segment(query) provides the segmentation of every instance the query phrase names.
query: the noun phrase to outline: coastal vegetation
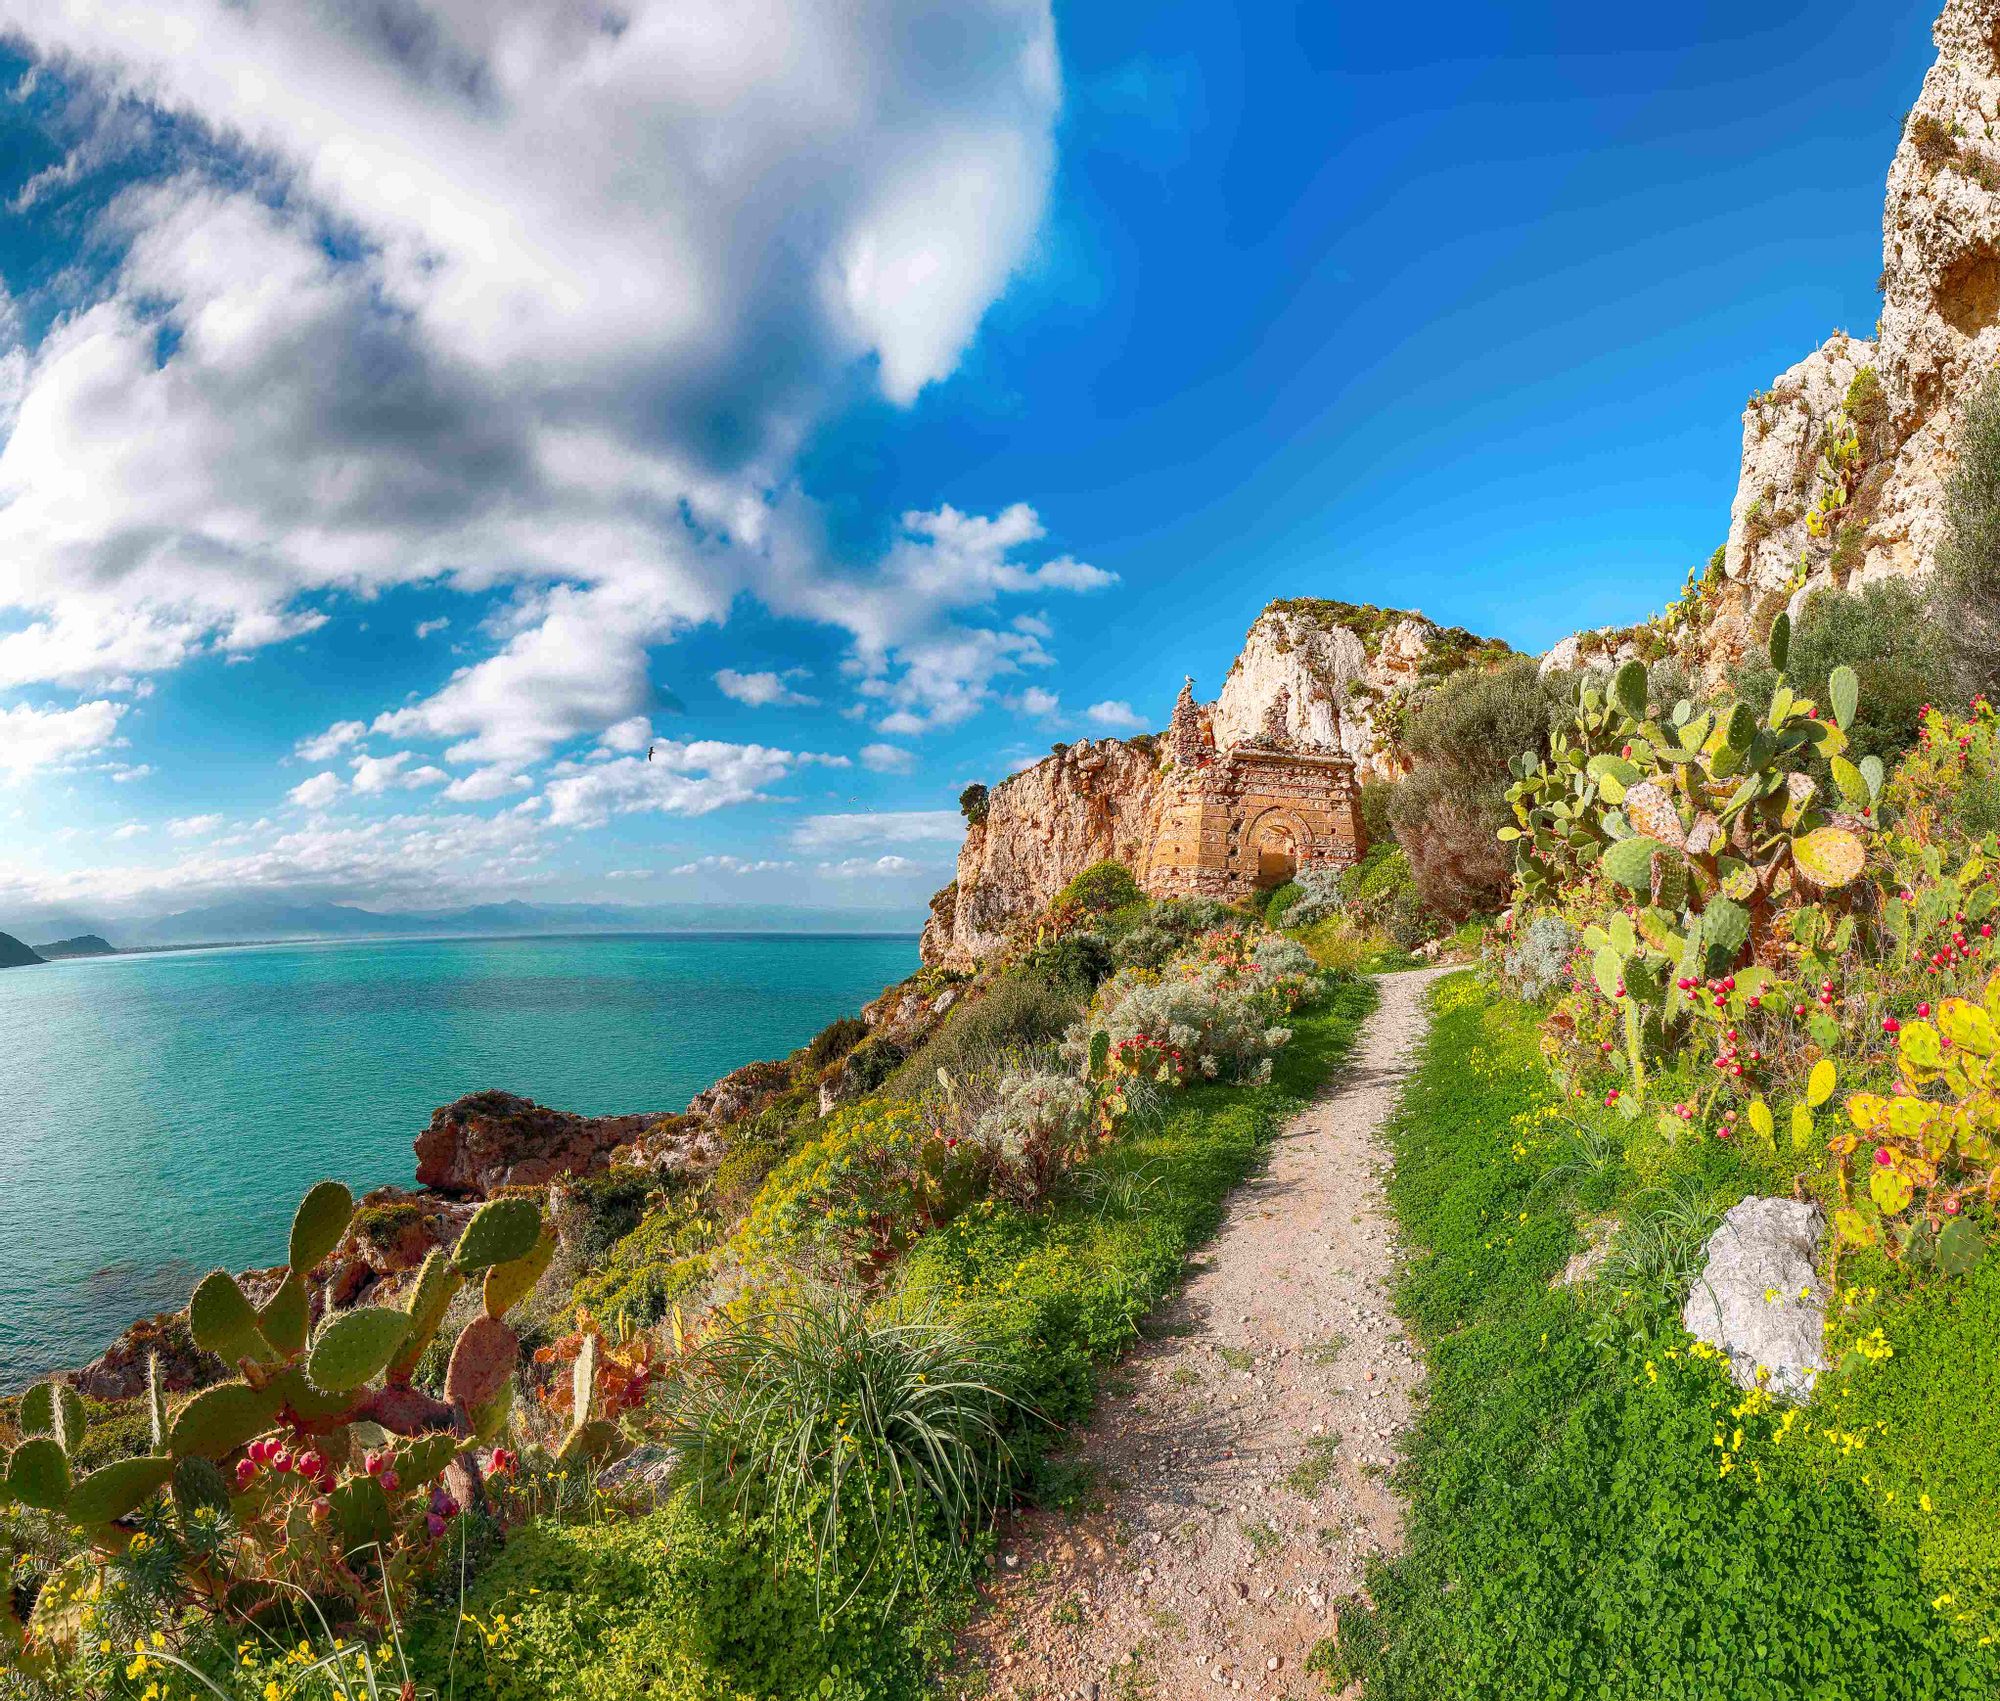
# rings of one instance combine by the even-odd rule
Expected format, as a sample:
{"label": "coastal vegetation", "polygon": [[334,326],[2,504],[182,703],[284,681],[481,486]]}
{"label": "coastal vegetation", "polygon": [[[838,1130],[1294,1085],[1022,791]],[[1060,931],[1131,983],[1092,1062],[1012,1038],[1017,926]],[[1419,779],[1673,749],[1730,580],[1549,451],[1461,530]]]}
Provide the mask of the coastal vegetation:
{"label": "coastal vegetation", "polygon": [[0,1407],[8,1451],[0,1536],[12,1558],[6,1625],[16,1677],[35,1693],[72,1696],[457,1694],[463,1696],[880,1696],[917,1694],[970,1603],[1001,1502],[1062,1492],[1047,1450],[1091,1406],[1100,1373],[1166,1292],[1289,1110],[1335,1067],[1372,1000],[1371,983],[1223,905],[1148,902],[1120,866],[1090,868],[996,960],[969,977],[930,973],[891,993],[925,1012],[893,1042],[883,1022],[838,1021],[782,1062],[754,1067],[719,1127],[721,1156],[706,1172],[650,1170],[634,1159],[539,1194],[503,1189],[407,1278],[395,1303],[334,1304],[326,1273],[397,1247],[437,1215],[320,1186],[300,1209],[289,1268],[266,1291],[217,1272],[190,1308],[194,1344],[235,1374],[186,1395],[154,1383],[136,1402],[87,1405],[60,1382]]}

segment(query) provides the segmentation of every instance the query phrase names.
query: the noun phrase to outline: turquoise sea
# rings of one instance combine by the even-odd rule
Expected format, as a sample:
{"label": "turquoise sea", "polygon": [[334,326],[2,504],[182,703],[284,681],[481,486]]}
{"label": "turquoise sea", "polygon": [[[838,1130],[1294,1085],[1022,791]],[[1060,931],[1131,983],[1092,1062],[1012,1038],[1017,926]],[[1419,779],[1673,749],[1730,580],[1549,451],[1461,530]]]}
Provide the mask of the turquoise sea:
{"label": "turquoise sea", "polygon": [[356,1189],[413,1181],[413,1140],[434,1108],[478,1088],[501,1087],[555,1107],[589,1113],[673,1112],[718,1076],[750,1060],[782,1055],[917,966],[915,936],[743,935],[601,935],[597,936],[311,943],[137,955],[61,962],[0,972],[0,1391],[13,1391],[48,1369],[85,1364],[136,1317],[181,1306],[201,1273],[281,1262],[292,1208],[313,1180],[337,1176]]}

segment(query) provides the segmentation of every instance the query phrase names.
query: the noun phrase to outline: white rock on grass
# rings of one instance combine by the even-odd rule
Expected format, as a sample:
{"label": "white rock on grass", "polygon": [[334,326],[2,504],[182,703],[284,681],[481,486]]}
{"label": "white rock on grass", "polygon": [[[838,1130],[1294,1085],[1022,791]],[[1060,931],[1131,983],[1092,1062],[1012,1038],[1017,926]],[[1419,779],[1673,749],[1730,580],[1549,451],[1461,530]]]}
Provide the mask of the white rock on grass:
{"label": "white rock on grass", "polygon": [[1689,1332],[1725,1354],[1736,1384],[1746,1389],[1757,1385],[1761,1369],[1771,1392],[1798,1400],[1809,1397],[1823,1365],[1824,1300],[1816,1264],[1823,1223],[1818,1207],[1803,1201],[1752,1197],[1732,1207],[1708,1241],[1704,1268],[1685,1302],[1682,1321]]}

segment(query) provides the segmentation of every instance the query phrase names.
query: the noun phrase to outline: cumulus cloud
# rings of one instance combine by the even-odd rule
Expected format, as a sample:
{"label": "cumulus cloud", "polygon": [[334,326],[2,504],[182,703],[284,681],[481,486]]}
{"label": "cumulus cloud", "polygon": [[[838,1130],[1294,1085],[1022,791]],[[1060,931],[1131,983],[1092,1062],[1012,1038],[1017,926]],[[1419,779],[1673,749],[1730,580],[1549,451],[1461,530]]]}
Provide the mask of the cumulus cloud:
{"label": "cumulus cloud", "polygon": [[1061,705],[1058,693],[1038,687],[1029,686],[1017,695],[1009,704],[1020,713],[1037,718],[1046,718],[1055,715]]}
{"label": "cumulus cloud", "polygon": [[414,629],[415,635],[420,641],[448,628],[451,624],[450,617],[441,617],[418,622]]}
{"label": "cumulus cloud", "polygon": [[171,819],[167,824],[167,830],[173,838],[182,840],[208,836],[223,824],[224,817],[218,812]]}
{"label": "cumulus cloud", "polygon": [[821,851],[875,843],[898,844],[931,842],[956,844],[964,835],[964,819],[957,810],[818,814],[809,817],[794,829],[791,840],[797,849]]}
{"label": "cumulus cloud", "polygon": [[113,830],[110,836],[116,841],[126,841],[145,834],[149,831],[148,824],[136,821],[126,821]]}
{"label": "cumulus cloud", "polygon": [[267,821],[253,824],[247,846],[238,841],[181,847],[172,863],[62,870],[29,869],[0,856],[0,906],[12,910],[88,907],[120,911],[143,905],[179,907],[250,892],[282,892],[296,897],[412,906],[462,900],[468,890],[505,893],[541,876],[542,832],[531,818],[509,810],[491,818],[463,813],[396,815],[369,821],[346,822],[317,818],[299,828],[276,832]]}
{"label": "cumulus cloud", "polygon": [[792,870],[797,864],[783,860],[761,859],[744,859],[731,854],[705,856],[669,869],[673,876],[687,876],[712,873],[733,876],[748,876],[764,873]]}
{"label": "cumulus cloud", "polygon": [[0,0],[0,24],[27,55],[73,149],[31,189],[43,206],[73,198],[73,220],[110,264],[68,274],[71,298],[36,344],[11,346],[11,431],[0,457],[0,608],[21,621],[0,640],[0,686],[124,683],[209,652],[241,655],[312,632],[354,595],[418,581],[503,596],[496,647],[429,696],[376,718],[377,732],[486,768],[518,768],[645,711],[648,649],[725,614],[742,591],[844,630],[885,717],[943,726],[977,708],[994,673],[1036,664],[1034,632],[957,633],[953,612],[987,608],[997,595],[1089,591],[1109,577],[1066,556],[1025,563],[1011,552],[1038,532],[1032,513],[914,515],[891,558],[834,591],[792,463],[803,436],[864,367],[897,404],[950,372],[1033,241],[1048,194],[1061,87],[1048,0],[959,0],[944,33],[926,0],[650,0],[247,7],[231,0]]}
{"label": "cumulus cloud", "polygon": [[411,751],[397,751],[383,757],[361,752],[350,759],[353,773],[350,783],[353,793],[364,796],[383,793],[392,789],[411,790],[446,783],[452,778],[446,771],[433,765],[408,766],[416,759]]}
{"label": "cumulus cloud", "polygon": [[475,803],[493,801],[531,789],[532,783],[528,776],[511,771],[504,763],[476,769],[473,773],[451,781],[444,789],[443,796],[450,801]]}
{"label": "cumulus cloud", "polygon": [[870,771],[881,773],[908,773],[915,767],[916,759],[914,753],[904,748],[888,743],[871,743],[862,747],[859,755],[862,765]]}
{"label": "cumulus cloud", "polygon": [[892,853],[873,858],[859,857],[817,864],[816,871],[821,876],[836,879],[896,878],[925,873],[935,867]]}
{"label": "cumulus cloud", "polygon": [[797,691],[787,683],[787,679],[803,674],[804,670],[793,669],[782,675],[771,671],[744,673],[725,667],[714,675],[715,682],[724,695],[740,703],[754,707],[785,706],[812,706],[820,702],[818,698]]}
{"label": "cumulus cloud", "polygon": [[287,794],[289,801],[302,807],[315,810],[322,809],[342,792],[342,781],[336,773],[329,770],[314,775],[291,789]]}
{"label": "cumulus cloud", "polygon": [[1144,731],[1148,724],[1146,719],[1135,711],[1129,702],[1122,700],[1105,700],[1090,705],[1085,711],[1086,718],[1094,725],[1112,731]]}
{"label": "cumulus cloud", "polygon": [[0,771],[18,778],[42,769],[61,765],[109,746],[116,736],[118,725],[127,705],[101,699],[82,703],[68,709],[37,709],[26,704],[0,710]]}
{"label": "cumulus cloud", "polygon": [[700,816],[731,805],[769,800],[767,789],[804,764],[841,765],[842,759],[756,745],[701,740],[689,742],[663,741],[655,745],[651,761],[633,755],[597,764],[552,780],[545,789],[551,826],[589,828],[603,825],[614,816],[641,813]]}
{"label": "cumulus cloud", "polygon": [[343,750],[361,740],[367,733],[366,723],[356,720],[349,720],[336,723],[320,734],[301,740],[295,747],[294,754],[304,761],[320,763],[335,759]]}

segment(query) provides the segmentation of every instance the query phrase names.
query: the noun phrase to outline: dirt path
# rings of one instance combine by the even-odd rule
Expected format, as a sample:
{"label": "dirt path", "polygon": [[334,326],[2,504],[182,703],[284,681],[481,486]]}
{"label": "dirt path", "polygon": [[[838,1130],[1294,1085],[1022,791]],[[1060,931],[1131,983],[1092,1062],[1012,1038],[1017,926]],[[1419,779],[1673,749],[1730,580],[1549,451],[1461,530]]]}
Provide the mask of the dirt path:
{"label": "dirt path", "polygon": [[1271,1697],[1325,1697],[1324,1686],[1303,1669],[1312,1647],[1335,1632],[1341,1602],[1359,1587],[1366,1558],[1399,1542],[1401,1509],[1385,1481],[1423,1371],[1389,1306],[1395,1247],[1380,1180],[1387,1157],[1377,1138],[1426,1021],[1423,994],[1436,969],[1389,976],[1347,1071],[1279,1137],[1266,1171],[1240,1189],[1184,1292],[1159,1313],[1117,1374],[1076,1454],[1094,1470],[1097,1507],[1078,1518],[1031,1511],[1004,1529],[986,1605],[965,1639],[966,1667],[985,1671],[987,1695],[1043,1700],[1154,1697],[1161,1701],[1235,1691]]}

